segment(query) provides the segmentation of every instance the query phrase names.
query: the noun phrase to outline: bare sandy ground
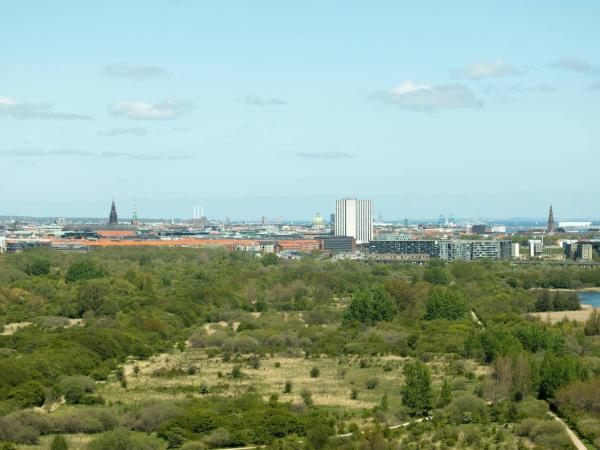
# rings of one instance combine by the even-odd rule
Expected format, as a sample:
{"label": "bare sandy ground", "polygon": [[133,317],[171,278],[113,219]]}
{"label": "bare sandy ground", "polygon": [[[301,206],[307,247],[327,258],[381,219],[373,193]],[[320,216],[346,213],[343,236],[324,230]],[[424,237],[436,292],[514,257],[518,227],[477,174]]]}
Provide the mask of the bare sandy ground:
{"label": "bare sandy ground", "polygon": [[574,311],[561,311],[545,312],[541,312],[529,313],[533,316],[540,318],[541,320],[549,322],[553,324],[558,322],[566,318],[569,320],[573,320],[583,322],[587,320],[594,308],[591,305],[581,304],[582,309]]}

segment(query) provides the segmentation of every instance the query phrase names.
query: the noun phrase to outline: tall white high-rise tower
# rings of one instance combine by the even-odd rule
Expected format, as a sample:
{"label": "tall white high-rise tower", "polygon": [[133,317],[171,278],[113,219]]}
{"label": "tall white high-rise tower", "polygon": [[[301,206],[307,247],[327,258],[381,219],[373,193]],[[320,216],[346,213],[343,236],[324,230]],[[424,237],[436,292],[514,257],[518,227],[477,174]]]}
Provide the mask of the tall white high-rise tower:
{"label": "tall white high-rise tower", "polygon": [[353,199],[344,199],[336,201],[335,227],[335,236],[350,236],[355,238],[358,244],[371,242],[373,234],[373,202],[370,200]]}

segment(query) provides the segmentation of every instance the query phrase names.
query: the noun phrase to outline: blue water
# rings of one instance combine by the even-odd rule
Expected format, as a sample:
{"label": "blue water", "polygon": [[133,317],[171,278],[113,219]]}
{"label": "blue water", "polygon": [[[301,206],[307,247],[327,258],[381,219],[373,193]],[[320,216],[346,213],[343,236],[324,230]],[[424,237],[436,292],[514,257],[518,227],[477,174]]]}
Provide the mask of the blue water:
{"label": "blue water", "polygon": [[581,304],[587,304],[591,305],[596,308],[600,308],[600,292],[579,291],[578,294],[579,299]]}

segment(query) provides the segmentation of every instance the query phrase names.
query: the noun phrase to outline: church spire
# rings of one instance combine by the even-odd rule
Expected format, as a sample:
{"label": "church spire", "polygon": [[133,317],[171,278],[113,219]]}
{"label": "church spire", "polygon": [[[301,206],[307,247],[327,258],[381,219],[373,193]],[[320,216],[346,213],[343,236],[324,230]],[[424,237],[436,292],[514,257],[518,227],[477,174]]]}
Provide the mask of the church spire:
{"label": "church spire", "polygon": [[555,232],[555,225],[553,211],[552,205],[550,205],[548,219],[546,232],[549,234],[554,234]]}
{"label": "church spire", "polygon": [[115,203],[114,197],[112,201],[111,208],[109,218],[109,225],[116,225],[118,224],[118,220]]}

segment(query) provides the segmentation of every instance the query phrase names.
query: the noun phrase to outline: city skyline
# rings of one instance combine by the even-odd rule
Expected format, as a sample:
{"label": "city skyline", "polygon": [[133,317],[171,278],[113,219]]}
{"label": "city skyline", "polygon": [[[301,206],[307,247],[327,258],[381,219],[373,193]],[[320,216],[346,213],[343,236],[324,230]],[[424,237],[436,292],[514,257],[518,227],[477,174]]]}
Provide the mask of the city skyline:
{"label": "city skyline", "polygon": [[330,212],[333,200],[344,197],[372,198],[383,217],[436,217],[439,213],[478,217],[504,216],[543,217],[550,202],[560,206],[561,217],[597,217],[598,181],[591,172],[567,168],[599,166],[599,131],[594,121],[600,111],[600,31],[596,25],[600,5],[595,2],[554,2],[543,6],[513,1],[491,4],[429,2],[409,7],[391,1],[377,4],[332,2],[312,7],[276,3],[162,1],[149,3],[108,1],[98,5],[75,2],[10,4],[4,7],[0,42],[9,43],[3,51],[3,66],[11,69],[0,71],[0,162],[4,171],[0,181],[0,215],[97,216],[113,194],[128,212],[136,201],[145,217],[186,217],[191,205],[202,203],[212,217],[254,218],[263,215],[296,220]]}

